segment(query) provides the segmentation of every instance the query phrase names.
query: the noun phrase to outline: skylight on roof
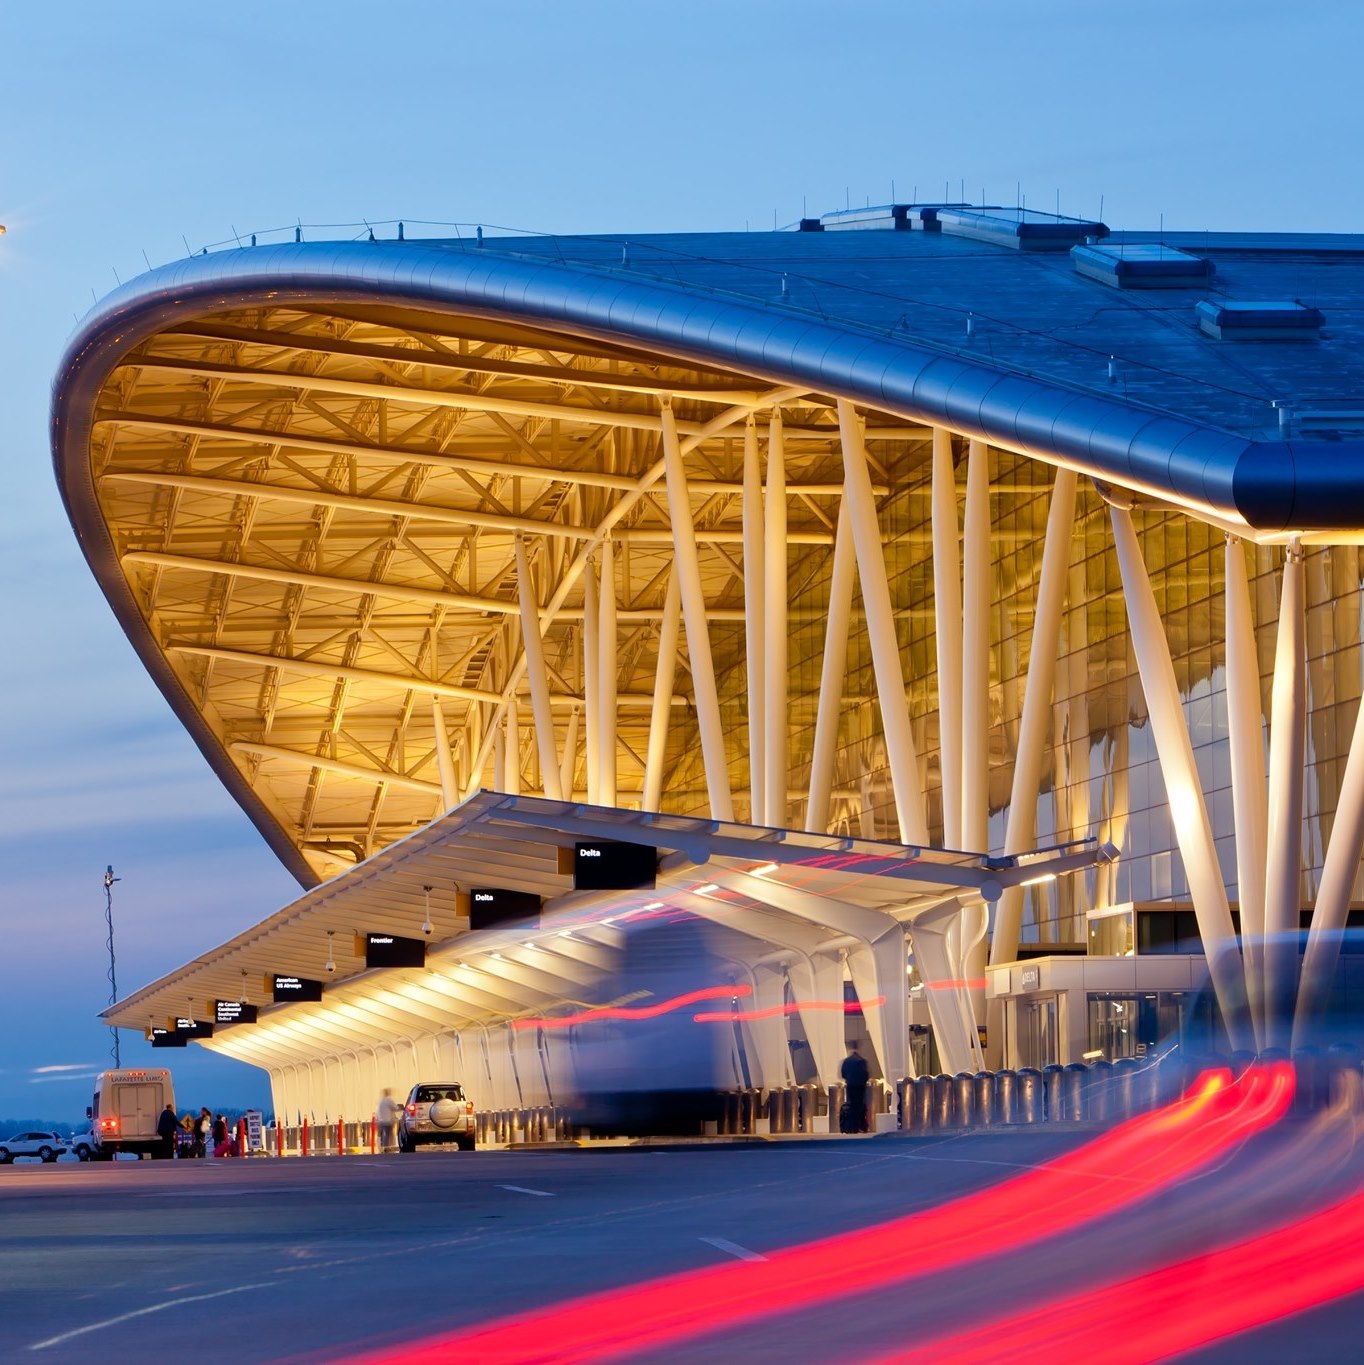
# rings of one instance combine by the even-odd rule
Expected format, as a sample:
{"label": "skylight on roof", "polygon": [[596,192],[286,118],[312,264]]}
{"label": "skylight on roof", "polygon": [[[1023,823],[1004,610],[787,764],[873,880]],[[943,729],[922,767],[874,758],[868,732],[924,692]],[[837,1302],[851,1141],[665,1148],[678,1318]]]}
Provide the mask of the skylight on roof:
{"label": "skylight on roof", "polygon": [[1178,249],[1158,244],[1091,243],[1073,247],[1070,254],[1076,273],[1117,288],[1183,288],[1203,286],[1213,273],[1212,263],[1206,259]]}

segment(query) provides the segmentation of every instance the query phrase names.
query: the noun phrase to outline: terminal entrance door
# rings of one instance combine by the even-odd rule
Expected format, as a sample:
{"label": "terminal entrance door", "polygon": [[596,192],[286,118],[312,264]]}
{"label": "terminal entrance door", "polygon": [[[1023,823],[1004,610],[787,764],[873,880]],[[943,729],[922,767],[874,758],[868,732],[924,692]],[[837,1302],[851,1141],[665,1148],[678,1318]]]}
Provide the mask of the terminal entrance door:
{"label": "terminal entrance door", "polygon": [[1019,998],[1016,1009],[1019,1066],[1039,1068],[1060,1063],[1060,1010],[1059,995],[1052,993]]}

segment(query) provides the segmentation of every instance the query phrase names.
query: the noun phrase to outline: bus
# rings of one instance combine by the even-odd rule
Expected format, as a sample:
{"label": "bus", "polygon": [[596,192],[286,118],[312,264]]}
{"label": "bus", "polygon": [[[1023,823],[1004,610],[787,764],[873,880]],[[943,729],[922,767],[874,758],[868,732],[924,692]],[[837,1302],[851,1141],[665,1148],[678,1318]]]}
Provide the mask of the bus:
{"label": "bus", "polygon": [[163,1145],[157,1131],[158,1120],[167,1105],[175,1105],[171,1075],[168,1069],[121,1069],[102,1072],[96,1078],[90,1114],[95,1160],[110,1160],[118,1151],[153,1156],[163,1153]]}

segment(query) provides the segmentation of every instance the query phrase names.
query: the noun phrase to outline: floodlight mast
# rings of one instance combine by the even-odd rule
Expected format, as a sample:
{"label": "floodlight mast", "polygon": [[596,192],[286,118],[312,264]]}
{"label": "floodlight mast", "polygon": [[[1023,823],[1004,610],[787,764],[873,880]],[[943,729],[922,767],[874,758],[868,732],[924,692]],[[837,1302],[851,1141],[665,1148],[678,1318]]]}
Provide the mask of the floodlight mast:
{"label": "floodlight mast", "polygon": [[[105,916],[107,932],[106,944],[109,958],[108,978],[111,990],[109,1003],[113,1007],[117,1002],[117,994],[112,914],[112,885],[122,879],[114,876],[112,866],[108,864],[103,882],[105,893]],[[113,1040],[111,1052],[116,1070],[121,1066],[119,1033],[116,1026],[109,1025]]]}

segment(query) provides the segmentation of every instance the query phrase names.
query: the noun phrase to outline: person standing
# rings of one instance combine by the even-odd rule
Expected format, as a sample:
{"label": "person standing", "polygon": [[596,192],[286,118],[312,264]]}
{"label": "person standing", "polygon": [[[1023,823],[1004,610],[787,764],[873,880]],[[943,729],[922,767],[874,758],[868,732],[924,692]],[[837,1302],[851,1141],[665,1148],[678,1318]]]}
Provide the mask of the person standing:
{"label": "person standing", "polygon": [[868,1131],[867,1112],[867,1092],[869,1081],[869,1071],[867,1063],[859,1053],[857,1041],[848,1042],[848,1055],[842,1064],[840,1073],[846,1089],[845,1101],[840,1119],[840,1130],[845,1133],[864,1133]]}
{"label": "person standing", "polygon": [[209,1140],[213,1123],[212,1114],[208,1107],[202,1107],[200,1112],[195,1131],[195,1156],[201,1158],[206,1157],[209,1149]]}
{"label": "person standing", "polygon": [[384,1088],[376,1112],[376,1118],[379,1134],[380,1151],[386,1152],[391,1151],[396,1142],[396,1127],[398,1116],[398,1104],[394,1099],[390,1088]]}
{"label": "person standing", "polygon": [[179,1124],[172,1104],[167,1104],[158,1118],[157,1129],[159,1142],[156,1157],[168,1160],[174,1156],[175,1138]]}

